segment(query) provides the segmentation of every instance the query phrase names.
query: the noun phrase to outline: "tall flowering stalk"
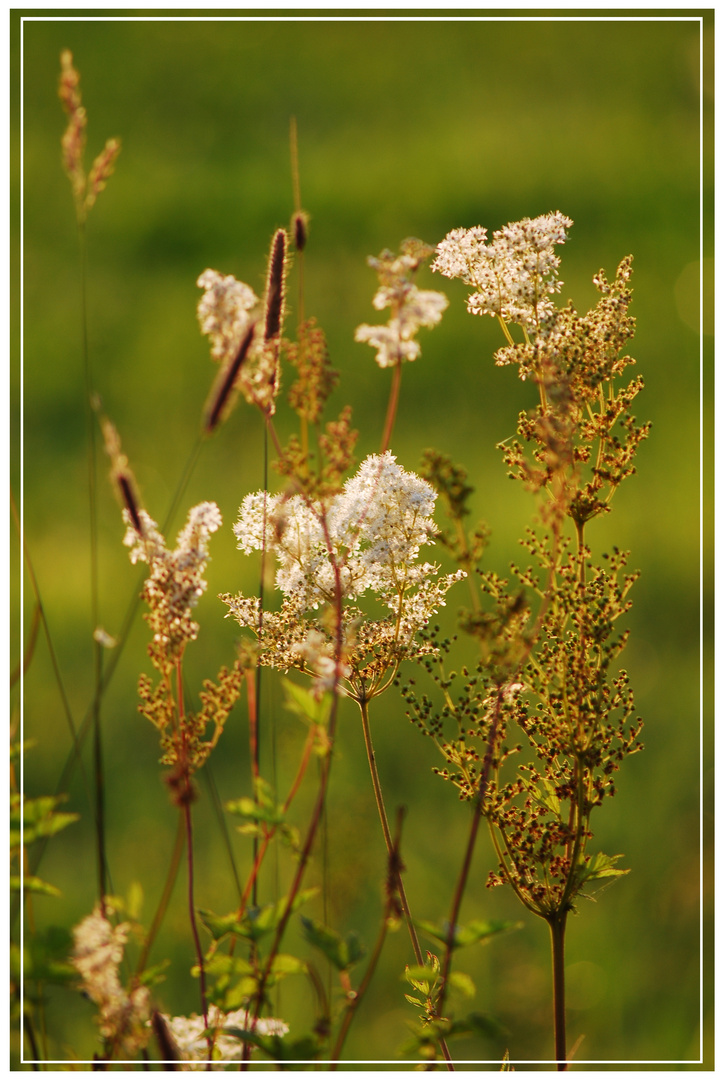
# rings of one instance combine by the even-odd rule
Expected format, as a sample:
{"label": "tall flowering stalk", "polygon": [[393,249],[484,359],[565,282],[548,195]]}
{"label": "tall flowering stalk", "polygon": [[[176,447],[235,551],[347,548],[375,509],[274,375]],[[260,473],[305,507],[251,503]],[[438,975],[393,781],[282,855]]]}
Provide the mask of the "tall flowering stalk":
{"label": "tall flowering stalk", "polygon": [[101,706],[103,686],[103,649],[104,633],[100,624],[97,526],[96,418],[94,414],[97,399],[88,338],[87,299],[87,258],[86,225],[88,215],[112,173],[121,147],[120,140],[115,137],[107,140],[103,149],[96,157],[88,173],[85,168],[87,113],[82,103],[79,72],[74,68],[72,52],[64,50],[60,56],[61,70],[58,91],[60,100],[68,119],[61,141],[63,167],[71,183],[79,238],[80,262],[82,351],[85,387],[85,402],[88,448],[88,486],[90,537],[90,572],[91,616],[93,629],[94,693],[92,708],[94,747],[95,810],[97,846],[99,903],[104,904],[107,882]]}
{"label": "tall flowering stalk", "polygon": [[[174,802],[184,817],[187,849],[189,918],[199,966],[202,1013],[207,1020],[207,1009],[203,955],[196,920],[194,897],[193,835],[191,809],[195,795],[191,777],[202,766],[217,743],[230,712],[239,695],[243,672],[237,660],[230,669],[222,666],[216,683],[205,679],[198,713],[187,710],[184,698],[182,666],[185,649],[197,637],[199,628],[191,613],[208,585],[202,575],[209,557],[209,538],[223,523],[217,504],[206,501],[191,509],[173,549],[169,549],[155,522],[139,502],[135,482],[114,427],[107,420],[104,424],[106,447],[112,463],[111,476],[122,500],[126,532],[123,543],[128,547],[131,563],[146,562],[150,570],[141,593],[149,609],[145,616],[152,634],[147,653],[157,673],[157,682],[145,673],[139,679],[140,712],[158,729],[162,752],[161,763],[171,767],[166,779]],[[205,736],[210,724],[212,728],[210,739]],[[213,1049],[209,1036],[209,1056]]]}
{"label": "tall flowering stalk", "polygon": [[[507,344],[496,353],[497,364],[517,364],[520,377],[537,382],[540,407],[519,417],[518,438],[501,445],[510,474],[539,496],[541,530],[529,529],[522,543],[534,564],[524,568],[512,565],[518,588],[491,572],[480,572],[479,581],[488,605],[478,604],[464,619],[465,628],[480,641],[480,660],[475,670],[462,669],[463,684],[455,698],[452,675],[438,675],[447,702],[440,712],[408,690],[412,719],[437,743],[446,763],[439,771],[488,822],[498,861],[488,885],[509,884],[524,907],[547,922],[551,936],[554,998],[555,1056],[560,1070],[567,1068],[564,986],[564,947],[567,916],[595,882],[627,873],[616,865],[621,856],[589,851],[591,812],[616,791],[614,777],[624,757],[641,749],[632,693],[618,661],[629,636],[617,623],[630,607],[628,594],[638,574],[625,572],[626,554],[615,548],[596,565],[586,540],[586,526],[608,510],[618,484],[634,472],[633,458],[650,425],[637,423],[629,408],[642,387],[642,378],[619,382],[633,358],[621,354],[635,327],[629,311],[631,258],[623,259],[611,284],[601,271],[594,280],[601,299],[587,315],[579,315],[571,304],[557,310],[549,298],[559,290],[555,245],[563,242],[571,221],[557,213],[505,226],[487,245],[485,229],[454,230],[438,247],[433,269],[475,287],[467,302],[470,313],[494,315],[501,323]],[[447,501],[459,535],[466,498],[454,498],[453,473],[433,458],[427,463]],[[458,541],[451,545],[461,562],[469,558],[470,544]],[[510,763],[522,752],[521,735],[529,753],[513,772]],[[523,335],[516,341],[511,327],[516,325]]]}
{"label": "tall flowering stalk", "polygon": [[389,307],[390,315],[386,325],[361,325],[356,329],[355,340],[369,344],[376,349],[376,361],[381,368],[393,368],[392,383],[381,448],[384,453],[390,446],[398,405],[403,363],[419,358],[421,348],[416,336],[421,327],[432,327],[439,322],[448,305],[447,296],[433,290],[420,290],[414,282],[414,275],[435,250],[418,240],[411,238],[403,242],[398,255],[386,250],[377,257],[369,257],[368,263],[378,274],[379,286],[373,298],[373,305],[379,312]]}

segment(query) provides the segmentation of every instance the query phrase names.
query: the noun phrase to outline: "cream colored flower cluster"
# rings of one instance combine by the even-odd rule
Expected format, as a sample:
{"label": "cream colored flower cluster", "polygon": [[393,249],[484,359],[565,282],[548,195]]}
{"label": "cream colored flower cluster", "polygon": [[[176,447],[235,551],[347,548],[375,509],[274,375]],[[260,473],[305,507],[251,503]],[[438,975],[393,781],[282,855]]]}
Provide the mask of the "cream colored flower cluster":
{"label": "cream colored flower cluster", "polygon": [[150,574],[144,585],[144,596],[150,608],[148,619],[153,631],[154,651],[167,654],[171,660],[185,643],[196,638],[199,626],[191,618],[191,610],[205,590],[207,584],[202,575],[208,558],[208,543],[210,535],[221,527],[222,519],[218,506],[212,502],[203,502],[190,510],[186,524],[177,537],[175,550],[169,551],[156,523],[143,509],[139,509],[139,519],[143,528],[142,535],[133,524],[129,511],[125,508],[123,515],[127,528],[123,543],[130,548],[130,558],[133,563],[141,561],[149,564]]}
{"label": "cream colored flower cluster", "polygon": [[[171,1017],[161,1013],[183,1062],[207,1062],[208,1044],[205,1034],[204,1017],[196,1015]],[[220,1068],[221,1064],[237,1062],[242,1059],[244,1044],[242,1040],[219,1032],[214,1039],[214,1062],[211,1068]],[[212,1004],[208,1012],[208,1028],[221,1028],[225,1027],[248,1030],[253,1018],[244,1008],[225,1013]],[[257,1019],[255,1031],[263,1036],[283,1036],[288,1033],[288,1025],[276,1018]],[[190,1068],[205,1068],[204,1064]]]}
{"label": "cream colored flower cluster", "polygon": [[476,290],[468,297],[467,306],[470,313],[497,316],[505,322],[518,324],[528,333],[535,334],[545,330],[551,320],[554,310],[550,296],[560,291],[561,283],[557,276],[560,261],[554,250],[555,245],[563,244],[572,221],[558,211],[535,218],[509,224],[493,234],[492,242],[487,243],[487,230],[479,226],[469,229],[454,229],[437,247],[437,254],[431,268],[450,278],[459,278]]}
{"label": "cream colored flower cluster", "polygon": [[421,290],[411,281],[411,275],[420,265],[420,255],[403,253],[395,257],[385,251],[379,258],[370,257],[367,262],[378,271],[380,286],[373,299],[373,305],[379,312],[388,307],[392,310],[388,322],[385,326],[360,325],[355,332],[355,340],[368,343],[377,350],[376,360],[381,368],[392,367],[404,361],[414,361],[420,354],[420,344],[414,339],[421,326],[432,327],[438,323],[448,305],[448,299],[444,294],[429,290]]}
{"label": "cream colored flower cluster", "polygon": [[[436,495],[430,484],[402,468],[390,452],[369,456],[339,494],[325,504],[311,503],[298,495],[287,498],[262,492],[245,497],[235,529],[239,548],[249,553],[255,550],[274,551],[278,564],[276,583],[285,598],[280,612],[261,611],[258,599],[226,595],[221,597],[241,626],[252,628],[261,637],[261,662],[284,669],[295,666],[314,674],[322,688],[330,688],[344,678],[355,688],[372,661],[375,676],[392,668],[411,650],[414,636],[444,603],[447,591],[463,572],[437,578],[438,567],[418,560],[421,545],[432,543],[437,530],[432,517]],[[393,615],[374,621],[348,602],[358,599],[371,592]],[[327,617],[315,620],[304,617],[320,608],[328,608]],[[341,628],[336,616],[342,610]]]}
{"label": "cream colored flower cluster", "polygon": [[150,1033],[147,1027],[150,1005],[149,990],[140,985],[126,991],[120,981],[118,973],[130,927],[126,922],[113,927],[98,905],[73,931],[74,943],[72,962],[81,977],[83,990],[98,1008],[98,1022],[101,1035],[112,1044],[113,1052],[120,1057],[132,1058],[147,1044]]}

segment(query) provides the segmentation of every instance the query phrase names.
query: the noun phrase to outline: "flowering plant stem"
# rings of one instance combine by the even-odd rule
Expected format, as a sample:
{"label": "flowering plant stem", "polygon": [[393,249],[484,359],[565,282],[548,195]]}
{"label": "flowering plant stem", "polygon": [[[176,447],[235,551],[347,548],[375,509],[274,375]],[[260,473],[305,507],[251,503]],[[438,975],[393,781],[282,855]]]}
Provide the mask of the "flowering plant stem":
{"label": "flowering plant stem", "polygon": [[383,454],[389,449],[396,417],[399,399],[402,373],[402,364],[400,360],[393,368],[392,380],[382,443],[380,452]]}
{"label": "flowering plant stem", "polygon": [[564,949],[567,912],[563,911],[550,916],[548,920],[551,936],[553,985],[553,1002],[555,1046],[555,1055],[558,1071],[567,1071],[567,1065],[565,1010],[565,994]]}

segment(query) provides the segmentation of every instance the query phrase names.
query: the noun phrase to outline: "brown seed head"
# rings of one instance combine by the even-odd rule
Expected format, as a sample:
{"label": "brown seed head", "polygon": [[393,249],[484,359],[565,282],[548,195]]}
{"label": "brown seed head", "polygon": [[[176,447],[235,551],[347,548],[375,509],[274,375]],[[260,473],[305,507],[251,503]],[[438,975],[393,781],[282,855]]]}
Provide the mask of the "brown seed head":
{"label": "brown seed head", "polygon": [[213,383],[206,407],[204,416],[203,429],[205,433],[210,435],[218,425],[225,411],[234,390],[237,377],[249,352],[256,330],[256,322],[251,322],[234,357],[225,367],[221,369]]}
{"label": "brown seed head", "polygon": [[278,229],[272,239],[267,278],[265,309],[265,321],[264,340],[268,341],[280,335],[283,321],[285,297],[285,282],[287,266],[288,235],[284,229]]}
{"label": "brown seed head", "polygon": [[106,451],[111,459],[111,480],[119,495],[122,503],[128,511],[133,526],[142,538],[144,534],[144,528],[140,514],[141,504],[137,491],[137,487],[134,475],[128,463],[127,457],[122,453],[119,435],[114,425],[107,418],[101,417],[101,424]]}
{"label": "brown seed head", "polygon": [[305,248],[308,236],[308,231],[309,215],[303,211],[296,211],[293,215],[291,221],[291,231],[294,241],[294,245],[297,251],[301,252]]}

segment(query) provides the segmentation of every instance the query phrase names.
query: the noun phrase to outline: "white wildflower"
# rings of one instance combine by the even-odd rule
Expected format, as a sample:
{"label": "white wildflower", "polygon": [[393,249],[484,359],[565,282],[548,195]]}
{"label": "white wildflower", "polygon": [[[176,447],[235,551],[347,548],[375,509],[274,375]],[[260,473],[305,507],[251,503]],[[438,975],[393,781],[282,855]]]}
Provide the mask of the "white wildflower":
{"label": "white wildflower", "polygon": [[[308,502],[301,496],[286,498],[259,492],[244,498],[235,531],[241,550],[264,549],[275,554],[278,565],[275,583],[284,596],[281,612],[261,611],[258,598],[222,595],[232,617],[261,636],[260,662],[280,668],[299,667],[315,675],[318,690],[333,689],[344,678],[353,690],[362,670],[368,674],[370,661],[376,672],[386,671],[409,653],[415,635],[444,603],[447,590],[465,574],[461,572],[437,580],[438,566],[418,560],[421,546],[432,543],[437,532],[433,517],[436,495],[431,485],[415,474],[402,469],[391,452],[368,457],[339,493],[325,504]],[[370,592],[392,613],[391,619],[371,620],[349,603]],[[321,607],[328,607],[329,617],[310,621],[308,616]],[[337,620],[340,603],[342,623],[339,637]]]}
{"label": "white wildflower", "polygon": [[150,1008],[149,990],[145,987],[137,986],[127,991],[121,984],[118,973],[130,927],[126,922],[114,927],[102,913],[99,905],[73,930],[74,948],[71,959],[82,980],[83,990],[98,1008],[98,1023],[102,1037],[112,1042],[114,1052],[123,1057],[133,1057],[148,1041],[149,1033],[146,1026]]}
{"label": "white wildflower", "polygon": [[383,252],[379,258],[370,257],[368,263],[379,272],[380,285],[373,299],[373,305],[377,310],[392,309],[386,326],[359,325],[355,333],[355,340],[368,343],[377,350],[376,360],[380,367],[391,367],[406,361],[414,361],[420,355],[420,347],[415,337],[420,327],[432,327],[439,322],[449,301],[444,294],[430,290],[419,290],[409,277],[417,270],[424,255],[431,250],[416,242],[405,242],[410,249],[395,258],[390,252]]}
{"label": "white wildflower", "polygon": [[561,283],[557,276],[560,261],[553,246],[564,243],[571,220],[557,211],[540,217],[509,224],[495,232],[491,243],[486,243],[487,231],[479,226],[469,229],[455,229],[439,244],[432,268],[448,277],[460,278],[475,290],[467,299],[468,310],[474,314],[488,314],[519,325],[529,333],[537,333],[547,328],[554,312],[554,307],[549,297],[560,290]]}
{"label": "white wildflower", "polygon": [[231,275],[225,276],[214,270],[208,268],[198,278],[197,285],[205,291],[198,303],[197,312],[201,332],[209,337],[212,343],[211,354],[214,359],[222,362],[230,359],[239,347],[251,321],[251,313],[258,309],[260,301],[251,288]]}
{"label": "white wildflower", "polygon": [[[205,1033],[204,1017],[198,1015],[170,1017],[162,1014],[182,1060],[188,1062],[206,1062],[208,1057],[208,1042]],[[249,1030],[254,1018],[244,1008],[225,1013],[212,1004],[208,1011],[208,1028],[236,1028],[242,1030]],[[241,1039],[225,1034],[221,1031],[216,1034],[214,1041],[214,1065],[226,1062],[236,1062],[242,1060],[244,1043]],[[280,1020],[272,1018],[259,1018],[256,1023],[256,1032],[260,1035],[282,1037],[288,1033],[288,1025]]]}
{"label": "white wildflower", "polygon": [[130,548],[130,558],[133,563],[140,561],[147,562],[151,573],[144,584],[144,597],[150,608],[148,620],[154,632],[154,644],[159,653],[172,653],[197,636],[198,627],[189,614],[208,585],[202,575],[209,557],[208,544],[210,535],[219,529],[222,523],[222,517],[216,503],[203,502],[190,510],[186,524],[178,534],[175,550],[169,551],[155,521],[143,510],[138,511],[144,534],[139,534],[132,523],[129,511],[125,508],[123,515],[127,528],[124,544]]}

